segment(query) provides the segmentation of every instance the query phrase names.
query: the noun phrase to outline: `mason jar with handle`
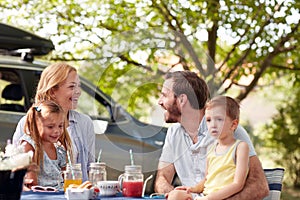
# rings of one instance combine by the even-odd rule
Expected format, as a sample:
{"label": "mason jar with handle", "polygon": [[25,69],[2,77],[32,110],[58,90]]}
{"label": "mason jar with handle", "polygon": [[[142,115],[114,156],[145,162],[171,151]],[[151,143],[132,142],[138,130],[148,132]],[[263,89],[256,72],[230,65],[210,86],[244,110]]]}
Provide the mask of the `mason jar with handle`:
{"label": "mason jar with handle", "polygon": [[143,186],[143,182],[144,176],[142,173],[142,169],[141,165],[126,165],[125,168],[125,173],[121,174],[118,179],[122,191],[122,195],[125,197],[140,197],[142,196]]}

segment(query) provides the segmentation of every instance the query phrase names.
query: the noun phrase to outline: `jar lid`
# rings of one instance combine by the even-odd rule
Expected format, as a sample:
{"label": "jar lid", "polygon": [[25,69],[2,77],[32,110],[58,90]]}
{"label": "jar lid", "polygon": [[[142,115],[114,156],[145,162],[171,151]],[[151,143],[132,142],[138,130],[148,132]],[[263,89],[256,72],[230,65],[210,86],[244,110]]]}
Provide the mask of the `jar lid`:
{"label": "jar lid", "polygon": [[137,171],[141,172],[142,170],[142,166],[140,165],[125,165],[125,171],[127,171],[132,172]]}
{"label": "jar lid", "polygon": [[95,163],[90,163],[90,167],[100,167],[104,166],[105,168],[106,164],[105,162],[93,162]]}
{"label": "jar lid", "polygon": [[[74,170],[81,170],[81,164],[79,163],[75,163],[77,164],[72,164],[73,171]],[[69,163],[67,163],[67,168],[66,166],[67,170],[70,169],[71,169],[71,167]]]}

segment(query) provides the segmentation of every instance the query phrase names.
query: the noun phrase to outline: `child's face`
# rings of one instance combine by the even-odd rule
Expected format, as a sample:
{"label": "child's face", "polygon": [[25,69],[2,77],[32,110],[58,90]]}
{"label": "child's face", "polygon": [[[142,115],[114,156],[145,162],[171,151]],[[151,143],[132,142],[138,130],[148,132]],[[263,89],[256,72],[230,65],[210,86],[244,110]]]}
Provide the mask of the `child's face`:
{"label": "child's face", "polygon": [[62,113],[50,113],[42,109],[42,118],[40,118],[37,122],[38,129],[42,140],[44,142],[56,143],[62,134],[64,130],[64,117]]}
{"label": "child's face", "polygon": [[226,115],[226,111],[224,107],[220,106],[216,106],[209,109],[206,109],[205,113],[208,129],[211,135],[215,137],[220,137],[222,134],[222,137],[226,136],[229,134],[231,134],[231,136],[233,132],[236,128],[238,123],[238,120],[233,120],[229,117]]}

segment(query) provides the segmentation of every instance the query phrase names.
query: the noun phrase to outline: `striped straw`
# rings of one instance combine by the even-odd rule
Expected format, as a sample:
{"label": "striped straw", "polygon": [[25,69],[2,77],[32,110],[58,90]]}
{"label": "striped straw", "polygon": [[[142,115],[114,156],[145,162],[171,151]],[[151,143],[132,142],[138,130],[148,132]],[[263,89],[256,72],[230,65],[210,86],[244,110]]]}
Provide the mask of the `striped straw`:
{"label": "striped straw", "polygon": [[132,149],[129,150],[130,156],[131,165],[134,165],[134,161],[133,156]]}
{"label": "striped straw", "polygon": [[72,177],[75,181],[75,174],[74,173],[72,164],[69,151],[67,151],[68,162],[70,166]]}
{"label": "striped straw", "polygon": [[102,149],[100,149],[99,152],[97,162],[99,163],[101,160]]}

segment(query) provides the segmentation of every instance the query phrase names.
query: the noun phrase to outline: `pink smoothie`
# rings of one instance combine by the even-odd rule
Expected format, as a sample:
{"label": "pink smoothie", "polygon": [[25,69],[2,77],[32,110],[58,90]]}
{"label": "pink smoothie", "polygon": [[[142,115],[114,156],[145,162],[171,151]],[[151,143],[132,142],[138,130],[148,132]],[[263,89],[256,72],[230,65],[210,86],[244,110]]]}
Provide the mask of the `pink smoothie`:
{"label": "pink smoothie", "polygon": [[121,187],[123,187],[122,192],[123,196],[128,197],[140,197],[142,196],[143,182],[123,182],[123,186]]}

